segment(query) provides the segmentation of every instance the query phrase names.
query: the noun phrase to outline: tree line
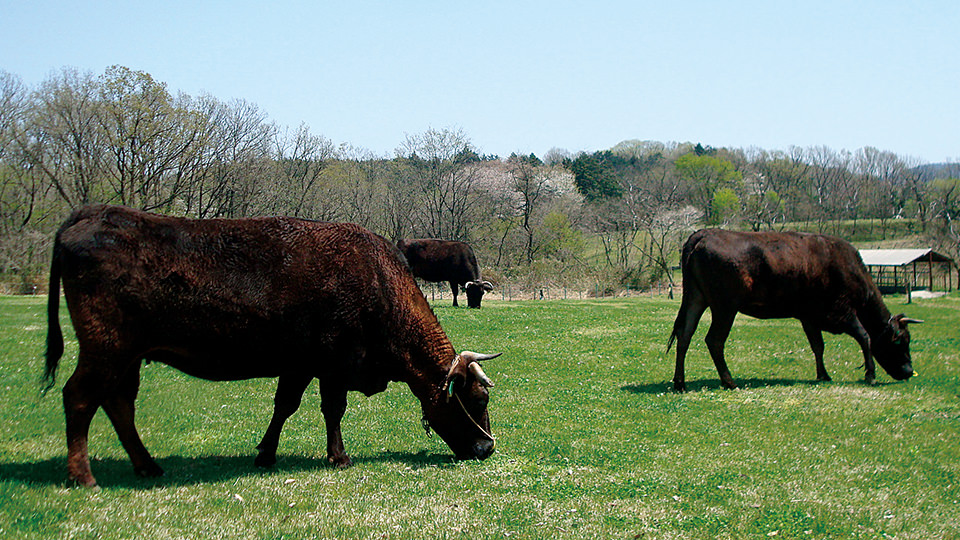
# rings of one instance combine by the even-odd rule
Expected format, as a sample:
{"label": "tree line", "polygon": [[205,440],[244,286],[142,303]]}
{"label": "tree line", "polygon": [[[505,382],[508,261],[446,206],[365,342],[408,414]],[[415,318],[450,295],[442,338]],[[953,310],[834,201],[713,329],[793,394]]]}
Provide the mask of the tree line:
{"label": "tree line", "polygon": [[463,240],[473,245],[489,278],[524,289],[555,285],[593,291],[595,286],[644,288],[661,281],[670,282],[680,243],[692,231],[704,225],[758,230],[800,227],[820,232],[854,234],[863,229],[880,238],[904,227],[941,251],[960,256],[960,163],[932,165],[867,146],[852,152],[819,146],[781,150],[710,148],[700,144],[626,141],[604,151],[575,153],[553,148],[543,156],[516,154],[505,157],[482,155],[462,130],[445,128],[407,136],[391,156],[380,156],[346,144],[337,145],[303,125],[293,129],[276,125],[257,105],[241,100],[225,102],[213,96],[175,93],[147,73],[114,65],[98,75],[65,68],[30,89],[17,76],[0,71],[0,274],[8,287],[30,290],[42,282],[53,232],[71,210],[92,202],[115,203],[172,215],[201,218],[285,215],[319,220],[356,222],[392,240],[407,237],[432,237]]}

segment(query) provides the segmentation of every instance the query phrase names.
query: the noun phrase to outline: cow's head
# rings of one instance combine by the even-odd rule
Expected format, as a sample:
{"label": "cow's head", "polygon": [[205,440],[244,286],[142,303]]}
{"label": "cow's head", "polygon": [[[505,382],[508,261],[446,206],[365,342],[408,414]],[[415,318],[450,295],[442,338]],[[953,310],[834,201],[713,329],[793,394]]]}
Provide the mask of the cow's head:
{"label": "cow's head", "polygon": [[489,281],[475,280],[466,283],[464,287],[468,303],[468,307],[473,308],[480,308],[482,298],[485,292],[493,291],[493,286]]}
{"label": "cow's head", "polygon": [[484,459],[493,453],[495,440],[491,432],[487,406],[489,399],[488,389],[494,384],[486,375],[478,362],[494,358],[501,354],[481,354],[465,351],[456,356],[440,388],[437,399],[423,405],[423,415],[424,426],[427,430],[431,428],[447,443],[458,459]]}
{"label": "cow's head", "polygon": [[923,321],[906,317],[903,313],[892,317],[878,339],[871,343],[871,350],[875,358],[882,368],[893,378],[897,380],[909,379],[914,373],[912,366],[909,348],[910,338],[908,324],[915,323],[922,323]]}

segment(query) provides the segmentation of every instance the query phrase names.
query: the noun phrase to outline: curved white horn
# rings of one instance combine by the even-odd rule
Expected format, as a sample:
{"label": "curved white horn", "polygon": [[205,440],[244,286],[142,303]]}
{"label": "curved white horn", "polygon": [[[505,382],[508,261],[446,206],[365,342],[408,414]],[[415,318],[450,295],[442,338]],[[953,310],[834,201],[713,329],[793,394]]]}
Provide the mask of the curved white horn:
{"label": "curved white horn", "polygon": [[488,281],[483,281],[482,284],[483,289],[488,292],[493,290],[493,284]]}
{"label": "curved white horn", "polygon": [[473,362],[468,365],[469,372],[470,371],[482,386],[489,388],[494,386],[494,383],[486,375],[483,371],[481,366],[477,362]]}
{"label": "curved white horn", "polygon": [[911,324],[919,324],[925,322],[922,320],[911,318],[905,317],[899,320],[902,325]]}
{"label": "curved white horn", "polygon": [[488,360],[493,359],[500,356],[502,353],[487,354],[483,354],[470,351],[464,351],[460,353],[460,357],[468,364],[475,362]]}

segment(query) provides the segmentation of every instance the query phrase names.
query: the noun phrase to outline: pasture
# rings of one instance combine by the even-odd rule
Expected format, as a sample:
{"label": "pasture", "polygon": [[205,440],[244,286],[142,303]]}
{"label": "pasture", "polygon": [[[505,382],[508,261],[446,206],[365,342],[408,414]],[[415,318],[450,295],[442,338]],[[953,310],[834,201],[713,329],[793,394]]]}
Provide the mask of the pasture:
{"label": "pasture", "polygon": [[861,354],[851,337],[826,335],[826,364],[834,382],[816,384],[813,358],[797,320],[759,321],[739,316],[727,345],[729,367],[741,390],[722,390],[703,341],[710,315],[704,316],[687,359],[688,394],[672,394],[673,356],[663,353],[679,301],[656,297],[596,300],[502,302],[487,299],[482,310],[455,309],[440,301],[433,307],[457,349],[506,353],[483,367],[495,382],[489,408],[498,451],[485,462],[456,462],[439,437],[428,438],[420,426],[420,405],[402,383],[370,398],[352,392],[343,427],[346,448],[356,465],[343,471],[326,466],[324,430],[315,383],[283,432],[275,469],[254,468],[255,447],[268,423],[275,384],[273,380],[219,383],[196,380],[157,363],[143,368],[137,423],[145,443],[167,474],[159,479],[138,479],[102,411],[91,428],[91,457],[100,490],[75,489],[67,485],[62,410],[59,390],[74,368],[76,349],[65,308],[61,313],[68,345],[55,390],[42,399],[38,393],[46,328],[43,298],[0,296],[0,538],[248,538],[252,539],[581,538],[960,538],[960,295],[903,306],[903,298],[887,298],[889,308],[928,321],[912,328],[914,365],[920,376],[898,384],[878,368],[878,385],[864,386]]}

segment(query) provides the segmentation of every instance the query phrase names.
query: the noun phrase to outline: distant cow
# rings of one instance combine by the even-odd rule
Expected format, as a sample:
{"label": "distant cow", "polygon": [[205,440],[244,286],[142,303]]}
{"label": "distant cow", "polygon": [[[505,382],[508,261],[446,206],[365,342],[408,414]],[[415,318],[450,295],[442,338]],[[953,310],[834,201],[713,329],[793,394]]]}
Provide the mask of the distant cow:
{"label": "distant cow", "polygon": [[453,306],[458,306],[458,284],[465,290],[469,308],[480,308],[483,294],[493,289],[492,283],[481,279],[480,269],[475,256],[469,245],[463,242],[434,239],[401,239],[397,245],[406,258],[415,276],[428,282],[450,282],[453,298]]}
{"label": "distant cow", "polygon": [[143,445],[133,421],[142,360],[162,362],[191,375],[211,380],[236,380],[260,377],[279,377],[273,416],[258,449],[257,466],[273,465],[283,422],[298,409],[304,390],[314,378],[319,379],[322,410],[326,424],[328,462],[341,467],[352,464],[344,450],[340,425],[351,389],[370,395],[383,391],[390,381],[404,381],[421,403],[425,426],[432,426],[459,459],[487,458],[495,448],[487,411],[489,381],[477,362],[497,356],[455,351],[419,289],[400,253],[382,238],[354,225],[276,218],[224,220],[192,220],[160,216],[122,207],[98,205],[81,209],[69,217],[56,234],[50,278],[46,372],[47,388],[52,387],[64,344],[58,317],[60,279],[79,345],[77,368],[63,388],[69,477],[80,485],[95,486],[88,455],[88,425],[99,407],[106,411],[138,475],[155,476],[163,473]]}
{"label": "distant cow", "polygon": [[872,384],[875,378],[874,358],[897,381],[913,376],[907,324],[923,322],[900,315],[891,316],[856,249],[846,241],[830,236],[785,232],[737,232],[710,229],[698,231],[689,237],[682,250],[683,297],[668,345],[678,341],[674,385],[676,391],[685,391],[684,361],[691,339],[706,308],[711,310],[712,322],[705,339],[724,388],[736,388],[724,358],[724,346],[737,312],[758,318],[795,318],[800,320],[815,356],[818,381],[830,381],[823,363],[824,344],[821,331],[853,336],[863,350],[866,382]]}

